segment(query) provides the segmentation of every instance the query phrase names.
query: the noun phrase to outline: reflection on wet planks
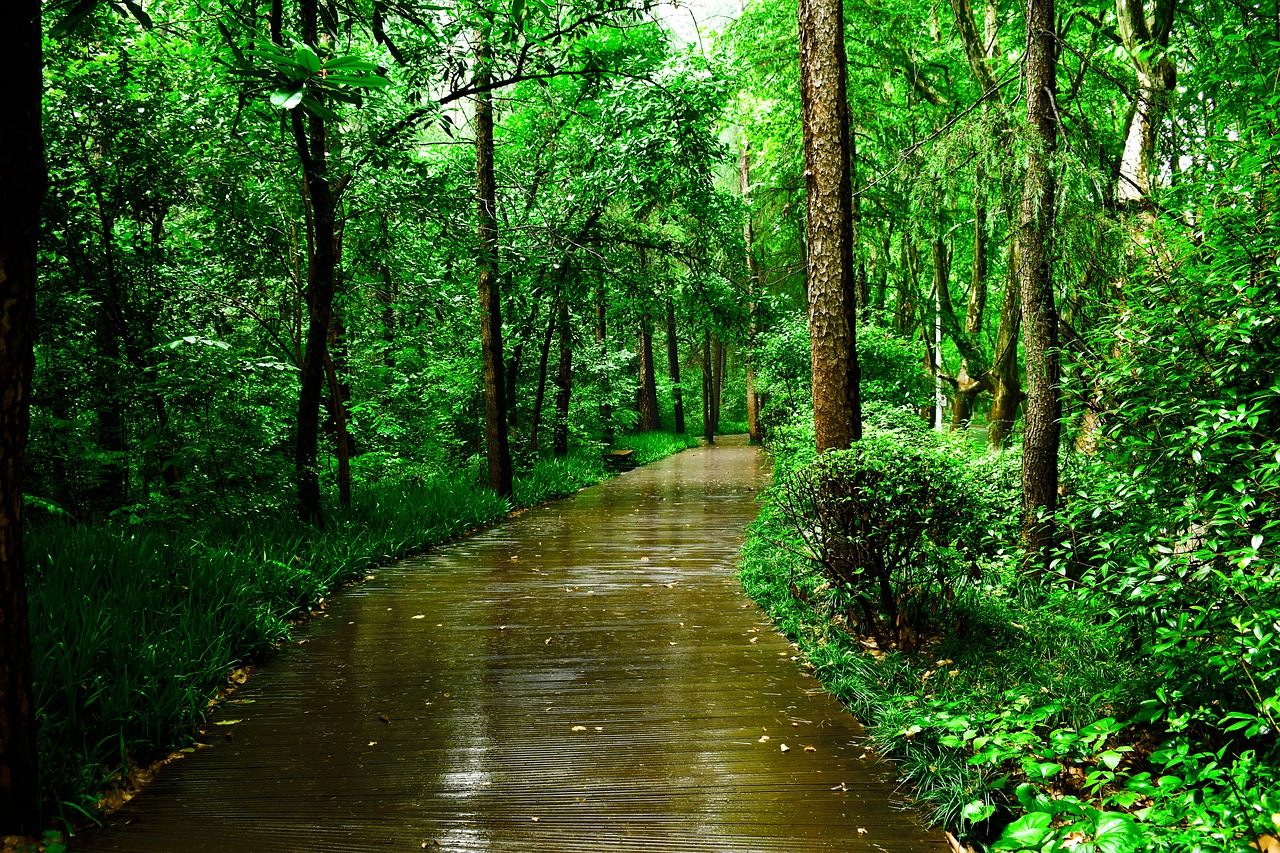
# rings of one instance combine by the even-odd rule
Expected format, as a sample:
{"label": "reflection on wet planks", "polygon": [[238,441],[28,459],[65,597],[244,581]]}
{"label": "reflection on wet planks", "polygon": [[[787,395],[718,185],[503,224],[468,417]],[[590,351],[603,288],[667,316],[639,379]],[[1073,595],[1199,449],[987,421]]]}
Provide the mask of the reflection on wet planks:
{"label": "reflection on wet planks", "polygon": [[107,829],[81,835],[73,850],[250,852],[412,850],[566,853],[573,851],[941,851],[946,843],[903,812],[848,715],[791,661],[792,648],[741,593],[734,575],[736,557],[765,477],[757,450],[727,441],[641,468],[424,557],[382,570],[376,579],[334,599],[324,618],[315,620],[218,713],[205,738],[213,745],[167,768],[151,787],[117,814]]}

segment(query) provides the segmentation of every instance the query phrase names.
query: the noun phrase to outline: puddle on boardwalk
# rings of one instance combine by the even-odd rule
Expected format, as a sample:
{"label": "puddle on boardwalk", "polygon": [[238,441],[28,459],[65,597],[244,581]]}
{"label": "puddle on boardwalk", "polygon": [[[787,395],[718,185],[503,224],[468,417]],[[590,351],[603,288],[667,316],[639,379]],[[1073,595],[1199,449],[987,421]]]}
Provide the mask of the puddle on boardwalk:
{"label": "puddle on boardwalk", "polygon": [[174,764],[102,829],[77,837],[73,850],[250,853],[399,850],[565,853],[572,851],[722,851],[771,853],[943,850],[945,842],[896,808],[884,768],[865,755],[859,732],[846,713],[790,660],[793,650],[741,592],[734,571],[744,529],[756,513],[756,490],[766,482],[757,450],[729,441],[718,447],[691,450],[528,513],[428,556],[379,571],[376,579],[334,598],[325,618],[314,620],[266,666],[217,715],[207,730],[213,746]]}

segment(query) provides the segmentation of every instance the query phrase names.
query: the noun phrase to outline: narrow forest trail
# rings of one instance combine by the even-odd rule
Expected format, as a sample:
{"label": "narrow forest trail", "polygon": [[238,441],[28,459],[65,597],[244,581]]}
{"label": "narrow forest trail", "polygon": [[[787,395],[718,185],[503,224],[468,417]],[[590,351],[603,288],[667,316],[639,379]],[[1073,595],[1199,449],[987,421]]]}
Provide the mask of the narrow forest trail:
{"label": "narrow forest trail", "polygon": [[417,560],[384,569],[372,580],[340,596],[219,711],[206,739],[214,745],[170,766],[105,828],[78,836],[72,850],[249,853],[312,851],[478,851],[565,853],[572,851],[941,851],[945,842],[894,807],[885,770],[858,745],[862,736],[845,711],[790,661],[793,650],[741,592],[734,571],[744,529],[756,514],[756,490],[766,482],[760,452],[730,439],[721,446],[690,450],[533,511]]}

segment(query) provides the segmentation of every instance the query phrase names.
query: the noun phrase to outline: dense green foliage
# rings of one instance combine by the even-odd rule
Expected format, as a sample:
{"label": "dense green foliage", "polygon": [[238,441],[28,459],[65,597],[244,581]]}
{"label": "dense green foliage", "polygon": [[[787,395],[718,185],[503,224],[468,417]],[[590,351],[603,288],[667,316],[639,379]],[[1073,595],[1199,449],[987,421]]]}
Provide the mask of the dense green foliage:
{"label": "dense green foliage", "polygon": [[[501,517],[509,503],[479,485],[494,437],[507,438],[515,464],[514,505],[533,505],[604,477],[601,449],[630,443],[643,463],[686,445],[688,435],[747,430],[751,392],[779,478],[745,551],[743,581],[900,766],[931,813],[976,850],[1234,850],[1280,845],[1280,335],[1280,15],[1259,5],[1163,0],[1057,4],[1056,199],[1048,221],[1064,437],[1048,570],[1022,572],[1023,501],[1018,408],[1024,392],[1018,233],[1028,152],[1041,143],[1025,126],[1024,5],[1014,0],[845,4],[856,243],[854,293],[866,437],[856,447],[815,456],[796,0],[753,0],[709,47],[678,47],[641,0],[507,4],[221,0],[113,4],[53,4],[45,29],[45,134],[51,181],[43,209],[33,422],[25,479],[41,749],[50,801],[88,814],[103,779],[182,740],[232,666],[269,650],[323,594],[367,568]],[[479,271],[496,273],[499,359],[481,352]],[[325,511],[294,516],[308,475],[318,481]],[[484,103],[494,110],[494,146],[484,151],[473,121]],[[489,154],[498,180],[491,209],[476,172]],[[497,384],[507,406],[504,423],[485,410]],[[487,249],[476,228],[492,218],[497,247]],[[304,450],[319,411],[319,455]]]}

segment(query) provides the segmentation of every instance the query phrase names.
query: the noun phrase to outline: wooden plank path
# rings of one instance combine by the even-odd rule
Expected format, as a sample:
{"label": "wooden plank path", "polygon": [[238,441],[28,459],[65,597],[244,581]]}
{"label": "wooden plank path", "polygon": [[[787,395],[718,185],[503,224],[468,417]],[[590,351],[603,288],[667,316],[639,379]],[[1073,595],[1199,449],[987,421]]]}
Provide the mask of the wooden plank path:
{"label": "wooden plank path", "polygon": [[414,560],[379,571],[376,578],[339,596],[216,714],[204,737],[212,746],[171,765],[103,829],[80,834],[71,845],[74,851],[282,853],[297,851],[482,851],[493,853],[564,853],[579,851],[732,851],[736,853],[809,853],[813,851],[943,851],[946,843],[893,804],[893,790],[847,713],[792,661],[793,649],[741,591],[734,573],[744,529],[756,513],[756,490],[766,482],[758,450],[730,442],[689,451],[634,471]]}

